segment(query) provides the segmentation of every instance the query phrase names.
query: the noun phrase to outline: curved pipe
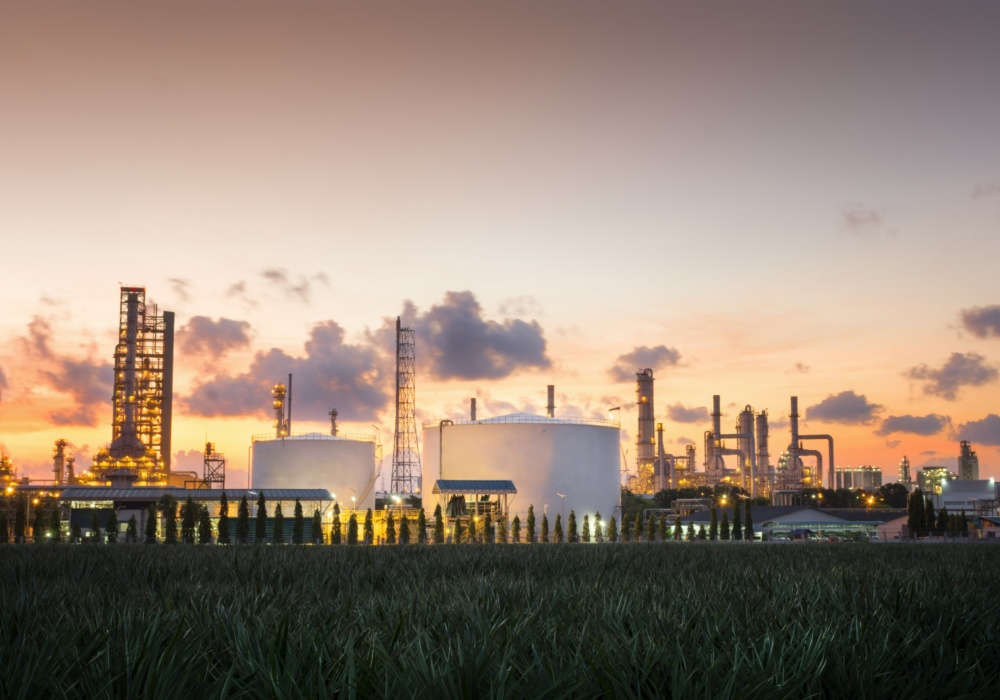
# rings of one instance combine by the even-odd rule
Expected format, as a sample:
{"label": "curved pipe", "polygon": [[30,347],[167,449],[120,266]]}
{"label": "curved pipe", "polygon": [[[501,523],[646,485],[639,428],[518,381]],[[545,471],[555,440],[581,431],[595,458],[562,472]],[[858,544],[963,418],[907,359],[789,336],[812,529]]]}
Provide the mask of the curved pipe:
{"label": "curved pipe", "polygon": [[735,449],[716,447],[715,450],[715,454],[721,457],[727,455],[738,455],[740,459],[741,488],[742,486],[742,480],[744,467],[746,463],[746,455],[741,449]]}
{"label": "curved pipe", "polygon": [[799,435],[799,440],[826,440],[828,443],[828,454],[829,458],[828,471],[828,488],[835,489],[834,466],[834,442],[832,436],[824,434],[815,434],[811,435]]}
{"label": "curved pipe", "polygon": [[[744,452],[738,449],[732,450],[721,448],[716,448],[717,454],[723,455],[728,454],[738,454],[743,455],[740,464],[741,486],[745,488],[746,474],[746,466],[747,460]],[[748,438],[752,441],[754,435],[746,433],[735,433],[715,436],[718,440]],[[751,477],[751,497],[755,497],[755,490],[754,485],[756,469],[755,464],[755,457],[751,451],[750,461]]]}
{"label": "curved pipe", "polygon": [[819,450],[807,449],[800,447],[798,450],[798,456],[812,456],[816,458],[817,462],[817,473],[820,477],[821,485],[822,483],[823,459],[822,454]]}

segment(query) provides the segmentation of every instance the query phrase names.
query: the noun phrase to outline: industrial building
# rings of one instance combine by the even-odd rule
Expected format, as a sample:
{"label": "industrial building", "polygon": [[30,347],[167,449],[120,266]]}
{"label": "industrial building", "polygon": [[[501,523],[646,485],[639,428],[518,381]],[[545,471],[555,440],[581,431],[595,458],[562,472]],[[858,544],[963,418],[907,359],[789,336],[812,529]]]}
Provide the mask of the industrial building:
{"label": "industrial building", "polygon": [[968,481],[979,480],[979,463],[977,455],[971,448],[971,443],[967,441],[961,441],[960,446],[960,454],[958,460],[958,479]]}
{"label": "industrial building", "polygon": [[922,468],[918,474],[918,484],[920,489],[926,494],[940,494],[942,489],[943,484],[949,481],[957,480],[958,476],[953,472],[944,466],[931,466],[930,465]]}
{"label": "industrial building", "polygon": [[[509,500],[510,517],[519,515],[523,524],[529,506],[534,506],[535,516],[540,521],[544,512],[552,522],[557,512],[566,518],[572,509],[579,521],[584,516],[610,518],[618,504],[620,484],[620,425],[617,421],[556,418],[550,389],[549,409],[546,416],[517,413],[482,419],[470,414],[470,419],[429,421],[423,424],[425,477],[429,484],[451,481],[509,481],[516,492]],[[423,492],[423,506],[429,514],[441,502],[430,487]],[[476,502],[470,501],[466,507],[469,512],[476,511]]]}
{"label": "industrial building", "polygon": [[869,465],[858,467],[835,467],[836,489],[853,489],[874,490],[882,486],[882,469]]}
{"label": "industrial building", "polygon": [[[878,528],[901,515],[905,515],[905,511],[880,509],[867,510],[859,509],[823,509],[797,505],[778,506],[751,506],[751,514],[756,538],[772,541],[836,537],[851,539],[877,539]],[[708,531],[712,512],[703,510],[681,518],[682,526],[686,528],[689,522],[697,529],[703,527]],[[716,512],[721,519],[722,508]]]}

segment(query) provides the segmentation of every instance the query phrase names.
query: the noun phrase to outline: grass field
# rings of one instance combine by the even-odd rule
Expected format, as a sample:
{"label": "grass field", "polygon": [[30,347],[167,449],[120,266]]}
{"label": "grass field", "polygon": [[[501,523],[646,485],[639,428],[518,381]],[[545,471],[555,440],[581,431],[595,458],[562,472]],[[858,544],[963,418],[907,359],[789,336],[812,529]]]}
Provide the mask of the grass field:
{"label": "grass field", "polygon": [[0,546],[0,697],[33,699],[54,697],[121,698],[513,697],[838,698],[996,697],[1000,684],[1000,548],[984,545],[713,545],[683,544],[385,547],[15,546]]}

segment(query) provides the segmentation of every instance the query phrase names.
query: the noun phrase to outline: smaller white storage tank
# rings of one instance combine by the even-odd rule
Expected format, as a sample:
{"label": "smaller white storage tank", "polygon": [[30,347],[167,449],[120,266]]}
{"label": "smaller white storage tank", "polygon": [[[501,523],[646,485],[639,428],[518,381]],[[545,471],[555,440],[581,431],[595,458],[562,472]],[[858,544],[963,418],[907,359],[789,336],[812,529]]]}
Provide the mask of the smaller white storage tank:
{"label": "smaller white storage tank", "polygon": [[619,498],[620,480],[620,425],[617,421],[563,419],[518,413],[482,420],[425,422],[423,426],[424,448],[423,471],[423,504],[429,517],[439,500],[432,492],[436,480],[512,480],[517,491],[510,503],[510,518],[519,514],[523,528],[528,506],[533,505],[539,527],[545,507],[552,528],[556,513],[575,511],[578,526],[582,525],[583,515],[589,515],[592,523],[598,511],[605,525],[613,514]]}
{"label": "smaller white storage tank", "polygon": [[254,435],[252,449],[251,489],[324,488],[334,494],[342,509],[355,507],[362,510],[375,505],[375,483],[377,476],[375,437],[360,435],[343,435],[335,436],[319,433],[308,433],[280,438],[269,435]]}

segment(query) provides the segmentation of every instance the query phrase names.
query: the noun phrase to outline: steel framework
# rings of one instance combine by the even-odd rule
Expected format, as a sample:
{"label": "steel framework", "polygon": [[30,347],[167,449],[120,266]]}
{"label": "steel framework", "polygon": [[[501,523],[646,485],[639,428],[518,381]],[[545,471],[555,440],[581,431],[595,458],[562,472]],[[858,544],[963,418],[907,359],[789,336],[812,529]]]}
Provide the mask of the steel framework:
{"label": "steel framework", "polygon": [[415,414],[415,333],[413,329],[403,328],[399,317],[397,317],[396,328],[396,389],[394,442],[390,491],[394,494],[415,494],[420,492],[421,476],[421,466],[417,438]]}

